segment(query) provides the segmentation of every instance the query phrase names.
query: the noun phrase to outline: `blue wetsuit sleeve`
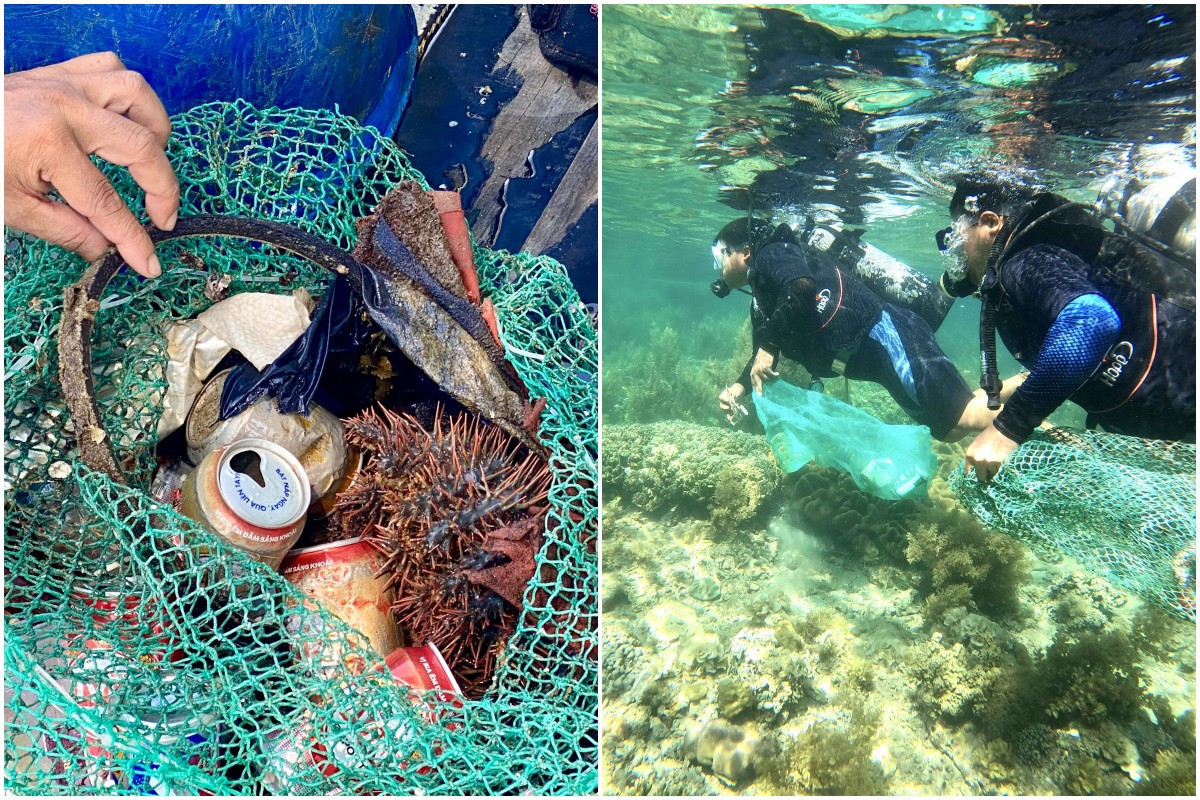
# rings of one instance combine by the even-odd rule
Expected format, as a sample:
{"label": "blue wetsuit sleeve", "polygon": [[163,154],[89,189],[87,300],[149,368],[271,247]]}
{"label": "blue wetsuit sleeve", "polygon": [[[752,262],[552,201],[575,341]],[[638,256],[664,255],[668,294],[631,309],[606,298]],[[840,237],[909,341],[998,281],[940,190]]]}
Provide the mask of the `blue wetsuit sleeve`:
{"label": "blue wetsuit sleeve", "polygon": [[995,419],[994,425],[1002,434],[1019,443],[1024,442],[1044,419],[1083,385],[1096,369],[1120,332],[1121,320],[1115,309],[1099,294],[1085,294],[1074,299],[1065,305],[1048,332],[1030,375],[1009,400]]}

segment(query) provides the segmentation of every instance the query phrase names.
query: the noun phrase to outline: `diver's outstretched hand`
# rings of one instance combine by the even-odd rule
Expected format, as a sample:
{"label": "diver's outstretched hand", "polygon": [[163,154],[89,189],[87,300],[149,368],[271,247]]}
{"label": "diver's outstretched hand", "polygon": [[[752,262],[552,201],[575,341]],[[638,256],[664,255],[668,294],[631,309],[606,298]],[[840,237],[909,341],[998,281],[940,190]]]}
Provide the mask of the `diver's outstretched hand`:
{"label": "diver's outstretched hand", "polygon": [[1013,451],[1018,448],[1019,444],[1002,433],[993,425],[989,425],[975,439],[967,449],[964,470],[968,474],[974,469],[979,480],[984,483],[990,482]]}
{"label": "diver's outstretched hand", "polygon": [[[179,210],[179,184],[164,152],[172,126],[160,99],[138,73],[127,70],[114,53],[96,53],[57,64],[4,76],[4,223],[93,260],[114,244],[132,268],[150,278],[162,272],[149,236],[109,182],[88,158],[92,153],[112,163],[128,167],[133,178],[145,191],[146,213],[159,229],[172,230]],[[56,202],[47,196],[54,189],[66,203]]]}
{"label": "diver's outstretched hand", "polygon": [[764,383],[779,377],[779,373],[774,370],[775,356],[761,348],[757,352],[750,373],[751,380],[755,394],[761,395]]}
{"label": "diver's outstretched hand", "polygon": [[731,425],[736,425],[741,415],[749,415],[741,401],[741,397],[745,394],[746,389],[741,383],[735,383],[723,390],[718,399],[721,410],[726,413],[726,417]]}

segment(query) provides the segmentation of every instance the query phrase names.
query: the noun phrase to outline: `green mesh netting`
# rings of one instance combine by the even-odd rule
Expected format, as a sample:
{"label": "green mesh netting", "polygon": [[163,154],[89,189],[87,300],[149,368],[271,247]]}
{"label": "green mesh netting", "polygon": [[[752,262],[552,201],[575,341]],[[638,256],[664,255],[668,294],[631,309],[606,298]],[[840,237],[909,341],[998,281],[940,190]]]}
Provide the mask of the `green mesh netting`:
{"label": "green mesh netting", "polygon": [[984,523],[1013,535],[1043,553],[1055,551],[1068,554],[1095,573],[1184,619],[1195,620],[1196,460],[1195,444],[1147,440],[1111,434],[1057,428],[1038,432],[1013,453],[992,482],[986,485],[956,468],[949,483],[965,505]]}
{"label": "green mesh netting", "polygon": [[[231,276],[231,291],[320,292],[330,277],[317,267],[269,246],[226,238],[180,240],[159,246],[164,277],[144,282],[126,268],[112,283],[96,319],[93,370],[103,423],[132,488],[118,486],[77,462],[58,376],[56,339],[64,290],[87,266],[80,259],[36,240],[10,234],[5,257],[5,779],[16,793],[412,794],[585,794],[597,791],[596,534],[597,332],[560,264],[548,259],[475,249],[481,287],[495,304],[509,356],[533,397],[548,398],[540,426],[553,474],[544,546],[525,597],[525,614],[503,653],[493,686],[479,702],[414,701],[389,675],[368,643],[268,568],[243,557],[149,495],[167,358],[160,325],[207,308],[204,283],[212,270]],[[259,110],[239,102],[201,106],[177,117],[168,155],[180,178],[183,214],[239,214],[293,223],[350,251],[355,241],[354,219],[365,216],[395,183],[408,178],[428,186],[395,145],[336,112]],[[125,170],[104,167],[139,215],[138,191]],[[198,540],[219,555],[201,562],[190,545]],[[366,671],[345,668],[365,658]]]}

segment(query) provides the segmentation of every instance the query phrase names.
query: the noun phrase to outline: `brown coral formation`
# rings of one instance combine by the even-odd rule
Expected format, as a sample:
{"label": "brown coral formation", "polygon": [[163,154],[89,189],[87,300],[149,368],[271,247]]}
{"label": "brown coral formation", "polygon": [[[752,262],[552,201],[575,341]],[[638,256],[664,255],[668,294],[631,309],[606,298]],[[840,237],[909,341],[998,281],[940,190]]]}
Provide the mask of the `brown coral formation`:
{"label": "brown coral formation", "polygon": [[490,682],[498,655],[516,626],[524,587],[535,571],[534,558],[542,543],[543,517],[550,475],[543,461],[527,453],[499,429],[470,414],[449,418],[439,412],[429,432],[415,418],[385,410],[369,411],[346,422],[348,441],[367,455],[348,490],[340,495],[334,512],[335,522],[346,534],[364,536],[387,556],[383,571],[397,596],[392,612],[413,642],[435,642],[468,695],[479,696]]}
{"label": "brown coral formation", "polygon": [[644,425],[610,425],[605,427],[602,472],[608,497],[624,497],[636,508],[646,512],[661,511],[673,508],[702,510],[718,529],[729,529],[754,518],[779,486],[781,475],[761,437],[726,429],[680,422],[663,422]]}

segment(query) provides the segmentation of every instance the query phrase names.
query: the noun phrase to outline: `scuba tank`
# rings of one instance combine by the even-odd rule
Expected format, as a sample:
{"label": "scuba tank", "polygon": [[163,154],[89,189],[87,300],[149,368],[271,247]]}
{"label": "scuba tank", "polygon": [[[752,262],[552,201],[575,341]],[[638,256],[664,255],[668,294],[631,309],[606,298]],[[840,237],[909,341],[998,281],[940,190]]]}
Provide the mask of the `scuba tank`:
{"label": "scuba tank", "polygon": [[810,219],[804,230],[799,233],[799,239],[810,247],[830,256],[839,268],[854,274],[880,298],[894,305],[908,309],[922,317],[936,333],[953,304],[952,299],[944,295],[934,281],[897,259],[870,244],[861,242],[862,230],[840,231],[825,225],[814,225]]}
{"label": "scuba tank", "polygon": [[1143,186],[1137,178],[1128,179],[1118,176],[1111,177],[1100,190],[1096,205],[1100,216],[1113,221],[1117,232],[1131,232],[1144,235],[1191,259],[1195,260],[1195,214],[1196,178],[1185,174],[1161,179]]}
{"label": "scuba tank", "polygon": [[[822,253],[840,269],[856,276],[879,298],[897,306],[910,310],[922,317],[934,332],[940,327],[953,304],[952,299],[943,295],[934,281],[895,258],[869,244],[861,242],[862,230],[838,230],[826,225],[817,225],[810,217],[805,228],[798,232],[786,226],[798,243]],[[723,279],[719,278],[710,285],[711,292],[718,298],[725,298],[732,290]],[[778,240],[778,227],[770,239],[759,246]],[[748,294],[743,288],[738,290]]]}
{"label": "scuba tank", "polygon": [[[1195,178],[1165,190],[1169,184],[1141,187],[1133,181],[1118,190],[1111,180],[1102,192],[1095,207],[1048,193],[1040,193],[1007,218],[989,253],[987,271],[996,273],[991,290],[983,292],[980,322],[981,388],[985,389],[989,409],[999,409],[1000,380],[996,364],[995,321],[1001,292],[999,276],[1005,260],[1020,250],[1038,243],[1051,243],[1074,253],[1090,266],[1093,281],[1126,286],[1152,294],[1154,302],[1170,303],[1195,314]],[[1112,220],[1115,230],[1109,231],[1102,223],[1105,218]]]}

